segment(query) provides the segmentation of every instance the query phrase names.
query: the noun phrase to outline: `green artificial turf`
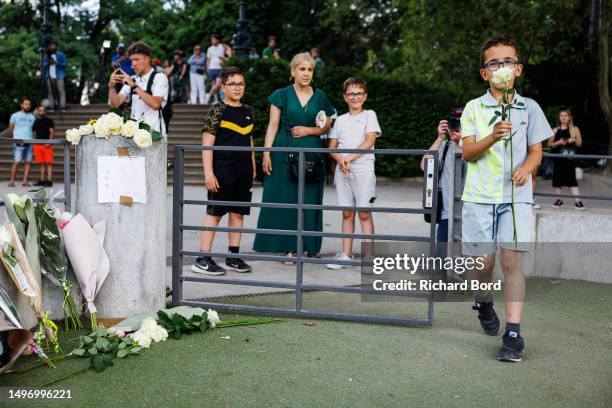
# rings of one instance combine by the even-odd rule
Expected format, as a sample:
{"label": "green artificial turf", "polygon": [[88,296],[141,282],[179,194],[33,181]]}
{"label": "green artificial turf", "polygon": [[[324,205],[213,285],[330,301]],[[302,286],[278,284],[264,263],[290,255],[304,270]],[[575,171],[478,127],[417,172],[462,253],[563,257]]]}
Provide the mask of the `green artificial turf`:
{"label": "green artificial turf", "polygon": [[[522,329],[526,344],[526,357],[523,363],[500,363],[493,357],[501,342],[501,336],[494,338],[483,334],[469,303],[436,303],[433,327],[405,327],[320,320],[289,319],[283,323],[214,330],[156,344],[140,355],[119,360],[100,375],[90,370],[57,383],[52,387],[72,390],[72,402],[50,403],[35,402],[37,406],[181,407],[447,407],[603,407],[612,405],[612,285],[570,281],[530,279]],[[36,387],[88,365],[84,358],[58,362],[56,369],[41,367],[23,374],[5,374],[0,377],[1,387]],[[307,293],[304,299],[310,309],[348,308],[351,301],[360,312],[368,307],[345,293]],[[283,294],[241,299],[244,304],[283,306],[293,301],[292,295]],[[416,312],[420,304],[376,303],[369,306],[377,312],[400,313],[408,307]],[[74,332],[62,337],[63,348],[69,351]],[[36,358],[23,358],[15,368],[21,369],[35,362]],[[245,318],[241,316],[221,314],[222,319]],[[503,316],[503,302],[498,302],[498,313]],[[10,406],[34,406],[31,402]]]}

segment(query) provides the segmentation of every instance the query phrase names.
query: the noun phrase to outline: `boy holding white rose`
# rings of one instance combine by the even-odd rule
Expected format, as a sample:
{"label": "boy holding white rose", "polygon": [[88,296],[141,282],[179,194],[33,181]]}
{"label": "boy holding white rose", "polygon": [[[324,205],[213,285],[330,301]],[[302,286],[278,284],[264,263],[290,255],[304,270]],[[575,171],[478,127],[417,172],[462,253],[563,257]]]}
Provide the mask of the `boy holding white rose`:
{"label": "boy holding white rose", "polygon": [[[467,175],[463,194],[462,227],[463,251],[465,255],[484,257],[484,268],[474,271],[475,278],[482,282],[491,282],[497,246],[500,246],[500,262],[504,277],[506,316],[506,326],[502,346],[496,356],[499,361],[521,361],[524,353],[524,341],[520,334],[520,325],[524,303],[525,283],[522,262],[526,243],[530,241],[532,229],[532,197],[531,175],[540,163],[542,155],[541,142],[553,134],[540,106],[535,101],[508,90],[514,87],[515,79],[521,75],[523,68],[517,43],[510,36],[500,35],[489,39],[482,48],[480,74],[483,80],[488,81],[490,87],[484,95],[467,103],[461,118],[463,157],[467,162]],[[477,294],[474,309],[486,334],[496,336],[501,324],[493,307],[493,301],[490,291],[481,291]],[[502,103],[505,89],[508,98],[509,114],[502,121]]]}

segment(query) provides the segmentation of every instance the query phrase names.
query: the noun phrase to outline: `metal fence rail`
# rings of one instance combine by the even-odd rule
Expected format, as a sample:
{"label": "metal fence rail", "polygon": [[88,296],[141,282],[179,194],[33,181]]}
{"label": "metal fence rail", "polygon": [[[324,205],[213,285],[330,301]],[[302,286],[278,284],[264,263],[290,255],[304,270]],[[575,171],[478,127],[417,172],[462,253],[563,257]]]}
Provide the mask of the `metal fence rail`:
{"label": "metal fence rail", "polygon": [[[63,147],[63,174],[64,196],[55,198],[53,202],[60,202],[64,204],[64,208],[66,212],[71,212],[71,168],[70,143],[64,139],[16,139],[4,137],[0,137],[0,143],[10,144],[17,143],[22,143],[26,145],[58,145]],[[0,206],[4,205],[3,200],[0,200]]]}
{"label": "metal fence rail", "polygon": [[[330,260],[303,257],[303,237],[313,237],[349,238],[394,241],[410,241],[429,242],[431,254],[435,253],[435,244],[437,194],[433,194],[431,208],[351,207],[332,205],[316,205],[304,203],[304,193],[305,181],[304,177],[305,155],[309,153],[356,153],[367,154],[420,155],[429,154],[434,157],[434,191],[437,191],[438,151],[403,149],[374,149],[365,151],[358,149],[235,147],[224,146],[210,147],[186,145],[175,145],[174,152],[172,258],[172,302],[176,305],[186,305],[206,307],[250,313],[260,313],[284,316],[345,320],[393,324],[431,324],[433,319],[433,292],[427,294],[427,319],[417,319],[404,316],[397,317],[312,310],[304,309],[302,295],[303,291],[319,291],[361,294],[367,291],[359,287],[332,285],[304,284],[303,279],[303,264],[327,264]],[[204,151],[205,150],[219,151],[289,152],[298,153],[299,166],[298,191],[297,203],[252,203],[212,200],[186,200],[184,196],[184,157],[186,152]],[[248,260],[275,261],[294,261],[296,268],[295,283],[183,275],[183,256],[201,256],[232,257],[231,253],[217,252],[187,251],[183,247],[183,231],[212,231],[254,233],[293,236],[297,238],[296,256],[290,257],[268,254],[249,254],[241,253],[241,258]],[[366,234],[314,231],[304,230],[304,210],[341,211],[343,210],[406,214],[430,214],[432,218],[429,236],[417,236],[378,234]],[[209,227],[183,224],[184,205],[224,205],[297,210],[297,230],[262,229],[258,228]],[[183,282],[202,282],[220,284],[289,289],[295,291],[295,306],[291,308],[283,308],[220,303],[183,299]],[[333,261],[338,264],[356,266],[362,265],[360,261]]]}

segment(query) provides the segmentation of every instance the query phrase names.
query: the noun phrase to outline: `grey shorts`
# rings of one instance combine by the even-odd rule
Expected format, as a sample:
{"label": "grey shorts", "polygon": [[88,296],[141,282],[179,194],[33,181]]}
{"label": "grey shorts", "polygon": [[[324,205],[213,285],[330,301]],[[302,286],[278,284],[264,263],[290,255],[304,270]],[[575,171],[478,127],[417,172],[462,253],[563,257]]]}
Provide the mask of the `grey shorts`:
{"label": "grey shorts", "polygon": [[514,228],[511,203],[487,204],[468,202],[463,201],[462,214],[462,250],[464,255],[481,256],[492,254],[496,252],[497,247],[501,247],[524,252],[528,251],[533,234],[533,225],[532,204],[526,203],[515,203],[516,234],[517,238],[515,243],[514,236]]}
{"label": "grey shorts", "polygon": [[376,177],[374,171],[370,169],[360,170],[352,169],[347,175],[343,174],[340,170],[336,169],[334,181],[336,187],[338,206],[345,206],[371,207],[376,199]]}

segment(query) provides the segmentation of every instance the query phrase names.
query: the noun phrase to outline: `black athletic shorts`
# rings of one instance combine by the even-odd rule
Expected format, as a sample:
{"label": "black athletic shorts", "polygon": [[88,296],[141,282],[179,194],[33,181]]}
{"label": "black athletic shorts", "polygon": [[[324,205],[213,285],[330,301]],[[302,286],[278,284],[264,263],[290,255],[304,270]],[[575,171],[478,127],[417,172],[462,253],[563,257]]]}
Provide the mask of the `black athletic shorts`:
{"label": "black athletic shorts", "polygon": [[[217,192],[208,191],[208,200],[247,202],[251,203],[252,191],[252,175],[233,175],[220,173],[216,175],[220,187]],[[229,206],[207,205],[207,214],[215,216],[222,216],[229,212],[246,215],[250,215],[250,207],[242,206]]]}

